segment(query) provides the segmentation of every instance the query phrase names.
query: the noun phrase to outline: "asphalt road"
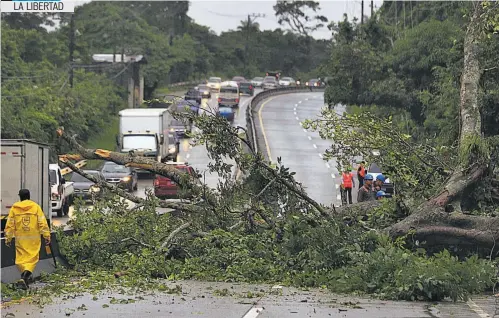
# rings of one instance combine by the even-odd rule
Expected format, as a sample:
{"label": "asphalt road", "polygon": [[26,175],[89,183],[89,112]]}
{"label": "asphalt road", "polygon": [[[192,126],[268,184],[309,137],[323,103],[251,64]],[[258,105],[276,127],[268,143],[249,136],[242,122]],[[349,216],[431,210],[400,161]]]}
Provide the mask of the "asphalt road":
{"label": "asphalt road", "polygon": [[[341,177],[334,159],[327,161],[323,159],[323,154],[330,145],[330,141],[322,139],[317,132],[304,129],[301,123],[306,119],[313,119],[318,117],[324,105],[323,93],[316,92],[312,93],[299,93],[276,96],[262,103],[259,110],[258,126],[259,130],[258,134],[263,136],[268,147],[265,149],[273,162],[277,162],[277,158],[281,157],[283,164],[296,172],[295,179],[303,185],[311,198],[325,205],[341,205],[341,198],[340,191]],[[356,186],[353,191],[353,202],[356,202],[358,184],[355,177]],[[342,106],[337,106],[336,111],[341,114],[346,109]]]}
{"label": "asphalt road", "polygon": [[262,284],[258,285],[188,281],[166,282],[167,288],[174,288],[178,285],[182,291],[177,294],[171,294],[166,292],[120,293],[107,292],[95,295],[88,294],[80,295],[66,295],[65,299],[60,299],[41,308],[35,305],[24,303],[2,309],[2,317],[82,317],[192,317],[215,318],[223,317],[230,318],[270,318],[307,317],[328,318],[332,317],[359,318],[430,318],[493,317],[494,304],[492,297],[476,299],[469,303],[461,303],[442,302],[438,303],[391,301],[384,301],[364,298],[335,295],[326,290],[316,289],[307,290]]}

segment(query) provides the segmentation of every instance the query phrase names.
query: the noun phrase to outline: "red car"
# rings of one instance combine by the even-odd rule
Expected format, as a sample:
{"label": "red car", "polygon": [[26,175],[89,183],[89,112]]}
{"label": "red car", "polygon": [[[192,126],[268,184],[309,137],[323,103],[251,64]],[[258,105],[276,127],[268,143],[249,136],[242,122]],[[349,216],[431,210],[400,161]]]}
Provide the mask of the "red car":
{"label": "red car", "polygon": [[[161,199],[175,198],[179,198],[179,194],[180,190],[177,184],[168,178],[160,175],[156,175],[154,182],[154,192],[155,196]],[[193,168],[186,163],[172,162],[171,164],[177,169],[184,173],[189,173],[197,182],[195,183],[201,183],[198,178],[200,177]]]}

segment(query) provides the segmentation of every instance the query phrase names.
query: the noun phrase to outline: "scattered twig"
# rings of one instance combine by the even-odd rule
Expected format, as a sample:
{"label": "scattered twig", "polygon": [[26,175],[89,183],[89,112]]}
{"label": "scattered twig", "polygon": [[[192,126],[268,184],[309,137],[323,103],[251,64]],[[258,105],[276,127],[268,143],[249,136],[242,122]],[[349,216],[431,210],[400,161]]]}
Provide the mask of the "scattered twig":
{"label": "scattered twig", "polygon": [[164,249],[178,233],[187,228],[192,224],[189,222],[183,224],[176,229],[172,231],[163,243],[162,242],[161,248]]}

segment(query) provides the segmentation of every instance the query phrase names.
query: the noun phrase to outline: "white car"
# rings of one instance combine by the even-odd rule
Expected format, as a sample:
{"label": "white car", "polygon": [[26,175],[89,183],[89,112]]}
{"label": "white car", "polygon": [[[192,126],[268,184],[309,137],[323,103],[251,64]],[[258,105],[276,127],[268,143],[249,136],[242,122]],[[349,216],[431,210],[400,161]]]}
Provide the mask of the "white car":
{"label": "white car", "polygon": [[219,91],[221,87],[222,79],[219,77],[210,77],[206,85],[211,89],[209,90],[218,91]]}
{"label": "white car", "polygon": [[293,78],[289,77],[284,77],[279,80],[279,85],[284,86],[296,86],[296,82]]}
{"label": "white car", "polygon": [[262,77],[256,77],[251,80],[251,84],[255,87],[262,87],[264,78]]}

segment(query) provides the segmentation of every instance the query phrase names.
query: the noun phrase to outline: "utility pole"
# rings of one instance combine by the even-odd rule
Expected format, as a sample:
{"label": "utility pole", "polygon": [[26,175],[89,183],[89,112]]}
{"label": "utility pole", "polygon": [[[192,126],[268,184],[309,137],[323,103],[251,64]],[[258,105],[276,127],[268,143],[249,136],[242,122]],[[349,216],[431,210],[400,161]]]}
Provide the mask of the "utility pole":
{"label": "utility pole", "polygon": [[261,17],[265,17],[265,14],[256,14],[252,13],[254,14],[248,14],[246,25],[246,33],[245,54],[245,66],[244,64],[245,72],[245,76],[248,76],[248,72],[249,50],[248,51],[249,45],[249,41],[251,29],[251,27],[253,23],[256,19]]}
{"label": "utility pole", "polygon": [[362,0],[361,3],[361,25],[365,24],[364,23],[364,0]]}
{"label": "utility pole", "polygon": [[71,89],[73,86],[74,72],[74,68],[73,64],[74,60],[75,40],[75,31],[74,12],[71,16],[70,23],[69,45],[69,65],[70,67],[69,82]]}
{"label": "utility pole", "polygon": [[374,4],[373,0],[371,0],[371,13],[370,17],[372,18],[374,15]]}

